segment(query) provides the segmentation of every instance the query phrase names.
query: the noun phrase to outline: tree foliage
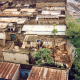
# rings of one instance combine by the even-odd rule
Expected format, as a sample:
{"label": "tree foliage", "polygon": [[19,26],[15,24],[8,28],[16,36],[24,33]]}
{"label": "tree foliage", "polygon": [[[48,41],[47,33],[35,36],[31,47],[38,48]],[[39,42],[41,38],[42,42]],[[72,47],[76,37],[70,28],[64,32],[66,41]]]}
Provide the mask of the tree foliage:
{"label": "tree foliage", "polygon": [[75,57],[75,59],[71,69],[70,70],[69,76],[69,80],[80,80],[80,28],[78,24],[71,21],[70,20],[67,24],[68,29],[65,31],[67,38],[68,39],[69,39],[72,44],[76,47],[77,57]]}
{"label": "tree foliage", "polygon": [[[67,37],[67,39],[69,39],[72,44],[77,48],[80,46],[80,29],[79,25],[73,22],[71,22],[67,24],[67,25],[71,25],[67,27],[69,27],[65,32]],[[70,23],[71,23],[72,24],[70,24]],[[70,26],[71,26],[72,27],[70,27]]]}
{"label": "tree foliage", "polygon": [[45,48],[41,49],[35,54],[32,56],[36,59],[36,63],[34,64],[39,65],[43,65],[45,64],[41,61],[44,60],[44,62],[49,64],[50,66],[53,62],[53,61],[51,57],[52,56],[48,56],[51,54],[51,50],[50,49],[46,49]]}
{"label": "tree foliage", "polygon": [[53,29],[52,32],[54,35],[55,36],[58,31],[56,30],[58,29]]}

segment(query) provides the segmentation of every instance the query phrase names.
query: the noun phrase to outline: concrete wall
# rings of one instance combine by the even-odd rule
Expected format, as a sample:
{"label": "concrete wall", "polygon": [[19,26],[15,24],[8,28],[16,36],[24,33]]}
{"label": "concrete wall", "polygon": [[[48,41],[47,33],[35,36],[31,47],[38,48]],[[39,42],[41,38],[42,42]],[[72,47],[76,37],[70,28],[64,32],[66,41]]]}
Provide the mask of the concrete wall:
{"label": "concrete wall", "polygon": [[75,51],[76,48],[71,44],[69,40],[67,40],[67,46],[69,50],[69,53],[72,58],[72,63],[74,61],[75,57],[76,53],[75,55],[76,52]]}
{"label": "concrete wall", "polygon": [[15,63],[28,64],[29,62],[29,57],[27,53],[14,53],[6,51],[4,52],[3,50],[4,61],[15,62]]}
{"label": "concrete wall", "polygon": [[18,68],[12,80],[19,80],[20,73],[19,72],[19,68]]}
{"label": "concrete wall", "polygon": [[5,32],[0,32],[0,39],[6,39]]}

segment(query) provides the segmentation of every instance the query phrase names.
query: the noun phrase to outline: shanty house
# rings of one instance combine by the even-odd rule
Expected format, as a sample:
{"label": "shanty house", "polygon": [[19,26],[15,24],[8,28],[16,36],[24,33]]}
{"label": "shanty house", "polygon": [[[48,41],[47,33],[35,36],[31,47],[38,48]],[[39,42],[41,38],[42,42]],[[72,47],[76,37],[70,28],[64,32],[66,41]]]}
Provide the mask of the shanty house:
{"label": "shanty house", "polygon": [[0,1],[0,9],[1,11],[9,7],[9,2],[7,1]]}
{"label": "shanty house", "polygon": [[[5,30],[6,36],[6,40],[14,40],[18,39],[21,40],[22,43],[22,38],[20,37],[22,37],[21,33],[21,29],[23,25],[27,20],[27,18],[23,18],[13,17],[8,18],[10,17],[0,17],[0,22],[4,23],[3,24],[7,23],[8,24],[7,27],[6,32]],[[11,39],[14,38],[16,39]],[[16,35],[16,33],[17,33],[17,34]]]}
{"label": "shanty house", "polygon": [[[38,37],[34,39],[37,39],[34,41],[36,45],[37,45],[37,40],[38,40],[42,41],[44,46],[45,44],[46,46],[50,45],[52,48],[53,43],[52,45],[53,41],[54,38],[53,35],[51,32],[53,29],[57,29],[58,31],[59,32],[55,34],[59,37],[57,38],[64,37],[65,37],[65,32],[64,32],[66,29],[66,25],[58,25],[54,27],[53,25],[24,25],[22,29],[22,32],[25,31],[24,36],[25,34],[24,42],[23,40],[23,44],[26,48],[28,42],[26,41],[31,41],[31,40],[28,39],[28,35],[29,37],[32,36],[36,37],[34,36]],[[31,45],[34,46],[34,44]],[[65,43],[64,42],[64,44],[65,44]],[[33,41],[32,41],[32,42],[33,42]]]}

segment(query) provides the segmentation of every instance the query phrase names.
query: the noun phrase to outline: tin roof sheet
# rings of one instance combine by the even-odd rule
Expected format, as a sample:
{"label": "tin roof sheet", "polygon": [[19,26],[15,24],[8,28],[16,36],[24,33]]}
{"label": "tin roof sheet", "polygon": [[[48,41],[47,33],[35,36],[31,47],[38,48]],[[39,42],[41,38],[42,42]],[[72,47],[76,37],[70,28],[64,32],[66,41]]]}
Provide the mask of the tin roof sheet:
{"label": "tin roof sheet", "polygon": [[21,5],[22,4],[17,4],[16,7],[20,7]]}
{"label": "tin roof sheet", "polygon": [[26,18],[19,18],[15,17],[17,18],[11,17],[12,18],[4,17],[0,17],[0,22],[7,22],[5,23],[17,22],[17,24],[21,24],[25,22],[26,20]]}
{"label": "tin roof sheet", "polygon": [[27,4],[22,5],[25,7],[29,7],[31,5]]}
{"label": "tin roof sheet", "polygon": [[8,24],[9,23],[0,23],[0,29],[6,28]]}
{"label": "tin roof sheet", "polygon": [[46,10],[65,10],[65,7],[44,7],[41,9]]}
{"label": "tin roof sheet", "polygon": [[7,2],[8,1],[0,1],[0,4],[3,4]]}
{"label": "tin roof sheet", "polygon": [[16,9],[5,9],[4,11],[14,12],[18,10]]}
{"label": "tin roof sheet", "polygon": [[54,69],[42,67],[37,67],[33,66],[29,75],[28,79],[26,80],[67,80],[67,74],[68,76],[67,70],[64,70]]}
{"label": "tin roof sheet", "polygon": [[25,35],[26,34],[32,34],[45,35],[54,35],[50,32],[54,29],[57,29],[58,31],[59,32],[55,34],[58,35],[65,35],[66,25],[58,25],[54,27],[53,25],[24,25],[22,29],[22,31],[26,31]]}
{"label": "tin roof sheet", "polygon": [[5,62],[0,62],[0,78],[7,79],[13,80],[12,79],[14,76],[16,72],[20,65],[21,64],[17,64]]}
{"label": "tin roof sheet", "polygon": [[44,11],[46,10],[42,11],[42,13],[40,14],[44,15],[48,14],[49,15],[60,15],[61,13],[61,11]]}
{"label": "tin roof sheet", "polygon": [[35,12],[36,9],[24,8],[23,8],[19,11],[24,11],[31,12]]}

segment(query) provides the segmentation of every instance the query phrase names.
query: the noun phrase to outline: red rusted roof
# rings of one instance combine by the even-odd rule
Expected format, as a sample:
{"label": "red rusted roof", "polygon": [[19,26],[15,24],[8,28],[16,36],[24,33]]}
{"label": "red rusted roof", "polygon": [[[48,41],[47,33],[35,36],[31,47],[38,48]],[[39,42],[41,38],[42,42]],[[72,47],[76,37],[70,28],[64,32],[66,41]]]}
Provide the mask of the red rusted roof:
{"label": "red rusted roof", "polygon": [[21,64],[17,64],[5,62],[0,62],[0,78],[7,79],[13,80],[12,79],[20,65]]}
{"label": "red rusted roof", "polygon": [[27,80],[69,80],[67,78],[67,74],[68,76],[67,70],[64,70],[54,69],[42,67],[35,67],[33,66],[29,76]]}

